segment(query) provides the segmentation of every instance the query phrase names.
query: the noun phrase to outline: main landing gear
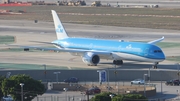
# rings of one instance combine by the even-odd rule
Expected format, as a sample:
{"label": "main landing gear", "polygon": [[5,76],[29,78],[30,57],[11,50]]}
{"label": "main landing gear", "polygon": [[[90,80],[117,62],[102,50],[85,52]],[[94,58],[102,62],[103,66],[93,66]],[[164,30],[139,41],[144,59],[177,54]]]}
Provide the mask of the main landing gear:
{"label": "main landing gear", "polygon": [[154,69],[157,69],[158,62],[154,63],[155,64],[151,67]]}
{"label": "main landing gear", "polygon": [[118,65],[122,65],[123,63],[123,61],[121,60],[113,60],[113,64]]}

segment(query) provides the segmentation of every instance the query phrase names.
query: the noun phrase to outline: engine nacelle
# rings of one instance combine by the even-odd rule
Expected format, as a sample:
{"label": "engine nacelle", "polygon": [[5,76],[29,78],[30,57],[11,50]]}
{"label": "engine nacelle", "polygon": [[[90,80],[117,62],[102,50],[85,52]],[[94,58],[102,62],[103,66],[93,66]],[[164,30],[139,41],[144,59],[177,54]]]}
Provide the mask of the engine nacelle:
{"label": "engine nacelle", "polygon": [[89,52],[85,53],[82,57],[82,61],[88,65],[91,66],[96,66],[100,61],[100,57],[98,55],[91,52]]}

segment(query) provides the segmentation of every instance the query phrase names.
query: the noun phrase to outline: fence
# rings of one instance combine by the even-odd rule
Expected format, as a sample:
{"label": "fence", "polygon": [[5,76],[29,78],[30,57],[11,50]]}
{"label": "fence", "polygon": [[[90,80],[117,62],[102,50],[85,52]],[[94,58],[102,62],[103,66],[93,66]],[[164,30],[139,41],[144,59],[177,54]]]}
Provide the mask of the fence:
{"label": "fence", "polygon": [[[115,83],[105,84],[100,84],[96,82],[91,82],[81,83],[83,82],[76,84],[77,83],[73,84],[57,83],[53,82],[55,83],[51,83],[53,88],[53,91],[48,92],[42,96],[40,96],[36,97],[33,101],[86,101],[94,96],[95,95],[85,95],[85,92],[88,88],[97,87],[101,89],[101,92],[110,92],[120,94],[132,93],[144,94],[144,90],[146,89],[146,95],[151,95],[152,97],[154,93],[155,95],[156,93],[156,89],[155,85],[132,85],[128,82],[121,84],[117,82],[114,84]],[[63,91],[63,89],[64,87],[69,88],[68,91]],[[83,89],[78,88],[75,86],[81,86]],[[145,89],[143,88],[146,87]],[[153,94],[151,94],[152,92]]]}
{"label": "fence", "polygon": [[[32,100],[35,101],[87,101],[87,99],[88,99],[86,95],[78,95],[74,94],[76,95],[69,95],[65,96],[67,95],[61,96],[62,95],[57,96],[59,95],[44,96],[38,96],[34,99]],[[89,97],[90,98],[93,96]]]}

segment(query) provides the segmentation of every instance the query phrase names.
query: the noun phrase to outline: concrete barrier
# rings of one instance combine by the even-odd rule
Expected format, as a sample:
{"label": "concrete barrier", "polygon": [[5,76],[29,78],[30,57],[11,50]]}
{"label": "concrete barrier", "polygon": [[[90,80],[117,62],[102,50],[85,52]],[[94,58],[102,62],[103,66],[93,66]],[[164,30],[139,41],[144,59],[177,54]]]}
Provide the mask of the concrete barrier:
{"label": "concrete barrier", "polygon": [[[45,75],[44,70],[3,70],[5,71],[0,71],[0,74],[6,76],[7,74],[7,72],[11,72],[11,75],[24,74],[30,75],[33,78],[37,80],[40,80],[44,82],[55,82],[57,81],[56,76],[55,74],[54,76],[54,72],[60,71],[61,72],[59,75],[58,80],[59,82],[63,82],[64,79],[66,79],[70,77],[76,77],[78,78],[80,82],[98,82],[99,80],[99,75],[97,71],[98,70],[46,70],[46,74]],[[147,70],[116,70],[117,73],[115,74],[113,69],[112,69],[110,70],[109,71],[109,81],[113,82],[116,81],[131,81],[138,78],[143,78],[144,73],[145,74],[147,74],[150,72]],[[171,79],[178,78],[177,71],[163,71],[151,70],[150,73],[150,77],[149,77],[151,81],[166,81]],[[106,68],[105,70],[107,70]]]}

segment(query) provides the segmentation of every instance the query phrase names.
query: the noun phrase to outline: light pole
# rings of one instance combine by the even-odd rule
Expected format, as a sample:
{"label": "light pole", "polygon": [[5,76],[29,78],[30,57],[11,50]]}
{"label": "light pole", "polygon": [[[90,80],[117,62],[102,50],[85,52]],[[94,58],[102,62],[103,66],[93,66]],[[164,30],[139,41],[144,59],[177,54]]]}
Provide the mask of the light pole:
{"label": "light pole", "polygon": [[151,78],[150,71],[150,66],[149,68],[148,75],[148,79],[150,85],[150,76]]}
{"label": "light pole", "polygon": [[162,81],[162,71],[158,70],[156,71],[160,72],[161,78],[160,76],[161,82],[161,96],[163,94]]}
{"label": "light pole", "polygon": [[42,65],[44,66],[44,72],[45,80],[47,83],[46,75],[47,71],[46,73],[46,64]]}
{"label": "light pole", "polygon": [[67,92],[68,88],[63,88],[63,89],[65,92],[66,97],[65,95],[66,98],[66,101],[67,101]]}
{"label": "light pole", "polygon": [[56,74],[56,79],[57,83],[59,83],[58,80],[58,74],[62,73],[60,72],[54,72],[55,76]]}
{"label": "light pole", "polygon": [[7,72],[6,77],[7,78],[9,78],[11,74],[11,72]]}
{"label": "light pole", "polygon": [[114,70],[115,78],[115,86],[117,86],[117,75],[116,64],[115,65],[115,72]]}
{"label": "light pole", "polygon": [[23,101],[23,89],[24,83],[20,83],[21,89],[21,101]]}
{"label": "light pole", "polygon": [[105,69],[107,70],[107,79],[108,91],[110,90],[109,87],[110,87],[109,82],[109,68]]}
{"label": "light pole", "polygon": [[161,95],[162,93],[162,71],[160,71],[161,73]]}
{"label": "light pole", "polygon": [[146,98],[146,85],[145,87],[146,83],[146,76],[149,76],[146,74],[143,75],[144,79],[144,95]]}
{"label": "light pole", "polygon": [[179,63],[174,64],[177,65],[177,69],[178,81],[179,79],[179,74],[180,76],[179,67]]}

